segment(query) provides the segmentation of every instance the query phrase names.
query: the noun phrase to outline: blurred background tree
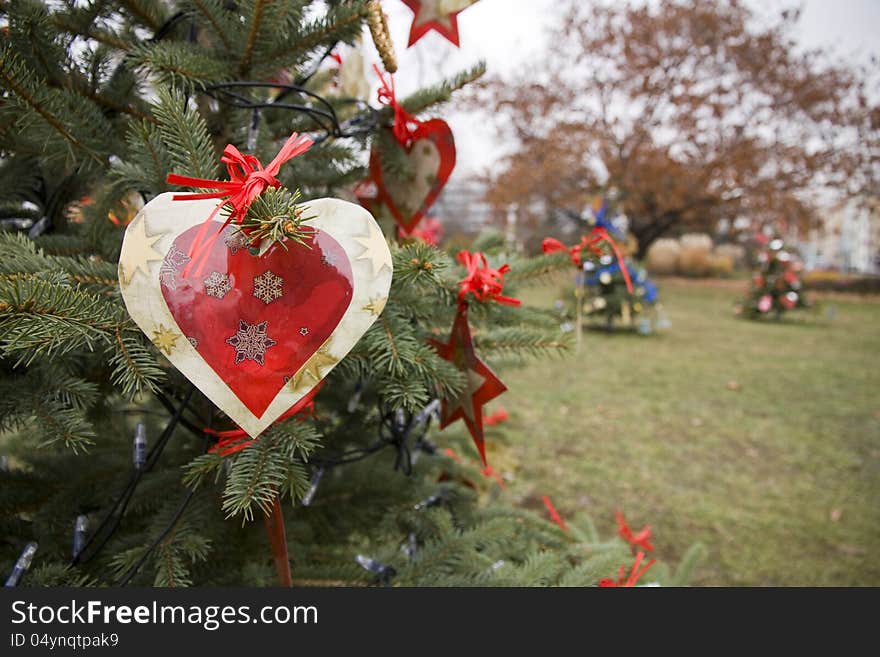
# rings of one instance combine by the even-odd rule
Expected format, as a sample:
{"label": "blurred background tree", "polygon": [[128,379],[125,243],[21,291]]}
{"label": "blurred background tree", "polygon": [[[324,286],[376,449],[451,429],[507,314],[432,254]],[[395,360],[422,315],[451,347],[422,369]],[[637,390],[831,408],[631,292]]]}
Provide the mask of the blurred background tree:
{"label": "blurred background tree", "polygon": [[877,192],[877,108],[869,101],[866,72],[832,62],[821,50],[798,50],[792,33],[800,14],[787,10],[775,19],[765,19],[737,0],[681,0],[643,6],[614,3],[570,3],[550,41],[551,53],[516,79],[491,79],[476,96],[498,114],[502,133],[516,144],[489,181],[488,200],[501,211],[515,203],[523,225],[539,223],[560,210],[579,212],[599,190],[612,193],[628,217],[641,259],[654,240],[671,232],[712,231],[720,221],[748,217],[757,225],[778,221],[803,226],[815,220],[814,202],[820,193],[838,197]]}

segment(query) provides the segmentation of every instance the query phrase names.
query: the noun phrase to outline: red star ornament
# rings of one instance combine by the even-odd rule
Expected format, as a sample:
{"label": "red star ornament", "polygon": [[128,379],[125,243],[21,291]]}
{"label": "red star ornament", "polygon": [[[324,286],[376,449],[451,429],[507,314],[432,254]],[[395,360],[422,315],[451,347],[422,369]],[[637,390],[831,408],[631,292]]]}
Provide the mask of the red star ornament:
{"label": "red star ornament", "polygon": [[441,417],[441,429],[460,419],[464,421],[480,454],[483,464],[487,465],[485,450],[483,426],[483,406],[506,391],[507,387],[475,353],[467,316],[467,306],[462,306],[457,314],[447,343],[432,341],[441,358],[452,363],[467,375],[467,385],[457,399],[442,400]]}
{"label": "red star ornament", "polygon": [[[402,0],[413,11],[414,15],[409,37],[408,47],[412,46],[425,34],[432,29],[436,31],[456,46],[459,47],[459,38],[457,20],[457,15],[477,0],[460,0],[456,3],[449,0]],[[454,9],[457,6],[461,8]]]}

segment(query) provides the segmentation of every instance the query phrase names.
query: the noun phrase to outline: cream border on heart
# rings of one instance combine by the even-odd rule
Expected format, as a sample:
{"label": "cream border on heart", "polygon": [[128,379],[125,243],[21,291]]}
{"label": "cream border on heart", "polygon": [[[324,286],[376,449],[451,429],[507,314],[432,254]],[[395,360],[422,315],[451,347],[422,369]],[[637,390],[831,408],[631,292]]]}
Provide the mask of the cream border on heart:
{"label": "cream border on heart", "polygon": [[177,369],[216,405],[254,439],[281,415],[304,397],[352,348],[378,317],[387,301],[392,275],[391,255],[383,233],[369,212],[359,205],[338,199],[324,198],[302,203],[306,216],[314,217],[305,222],[327,233],[339,243],[349,258],[353,275],[352,299],[339,324],[325,343],[282,388],[261,417],[254,416],[180,332],[160,290],[159,273],[163,260],[178,235],[205,220],[216,206],[216,200],[172,201],[173,193],[163,193],[144,206],[126,230],[119,262],[119,278],[123,299],[131,317]]}

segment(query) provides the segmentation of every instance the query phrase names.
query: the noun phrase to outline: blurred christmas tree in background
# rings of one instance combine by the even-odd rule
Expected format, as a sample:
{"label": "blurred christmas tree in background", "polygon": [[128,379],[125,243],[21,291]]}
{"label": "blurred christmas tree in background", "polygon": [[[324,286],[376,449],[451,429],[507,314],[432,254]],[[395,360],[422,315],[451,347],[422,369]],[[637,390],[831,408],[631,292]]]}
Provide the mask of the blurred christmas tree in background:
{"label": "blurred christmas tree in background", "polygon": [[566,291],[556,305],[566,330],[575,330],[578,340],[585,324],[610,330],[616,325],[647,335],[655,330],[669,328],[670,324],[658,301],[659,291],[643,267],[630,260],[633,238],[627,234],[627,220],[625,216],[612,214],[606,199],[596,199],[591,210],[585,213],[589,230],[576,245],[567,247],[555,238],[545,238],[542,249],[546,253],[568,252],[576,269],[573,293]]}
{"label": "blurred christmas tree in background", "polygon": [[738,313],[752,319],[769,316],[779,319],[789,310],[812,307],[804,291],[802,279],[803,266],[797,256],[785,247],[784,241],[780,238],[768,239],[762,235],[759,242],[762,246],[756,256],[757,263],[751,277],[749,290],[745,301],[736,308]]}

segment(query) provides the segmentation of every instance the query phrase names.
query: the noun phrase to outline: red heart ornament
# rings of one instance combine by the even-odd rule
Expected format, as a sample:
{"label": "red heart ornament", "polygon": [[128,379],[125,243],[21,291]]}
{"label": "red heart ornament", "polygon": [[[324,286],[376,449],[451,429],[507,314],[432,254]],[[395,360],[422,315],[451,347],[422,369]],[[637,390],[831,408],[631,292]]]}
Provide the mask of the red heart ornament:
{"label": "red heart ornament", "polygon": [[163,194],[147,204],[127,229],[120,257],[120,286],[129,314],[168,359],[222,410],[253,438],[307,395],[346,354],[378,316],[387,298],[391,277],[391,260],[386,241],[371,215],[360,206],[336,199],[321,199],[303,204],[311,231],[304,245],[271,243],[253,250],[234,225],[224,228],[220,239],[214,241],[201,267],[185,272],[191,243],[217,201],[172,201],[172,194]]}
{"label": "red heart ornament", "polygon": [[230,225],[225,228],[223,238],[215,241],[198,275],[191,272],[184,278],[181,271],[199,227],[190,228],[175,239],[160,268],[160,283],[163,296],[179,329],[211,368],[225,381],[236,395],[255,416],[261,416],[278,392],[331,335],[351,301],[353,283],[351,268],[343,249],[332,237],[318,230],[308,238],[306,247],[293,244],[286,249],[276,242],[264,254],[256,255],[237,245],[238,230]]}
{"label": "red heart ornament", "polygon": [[[388,208],[397,223],[406,231],[411,231],[426,214],[438,197],[449,178],[455,166],[456,154],[453,134],[445,120],[435,118],[420,123],[412,135],[412,141],[408,147],[400,146],[409,160],[414,175],[412,179],[394,179],[383,172],[381,149],[374,147],[371,152],[370,163],[371,176],[377,187],[378,197]],[[396,144],[394,139],[387,140]]]}

